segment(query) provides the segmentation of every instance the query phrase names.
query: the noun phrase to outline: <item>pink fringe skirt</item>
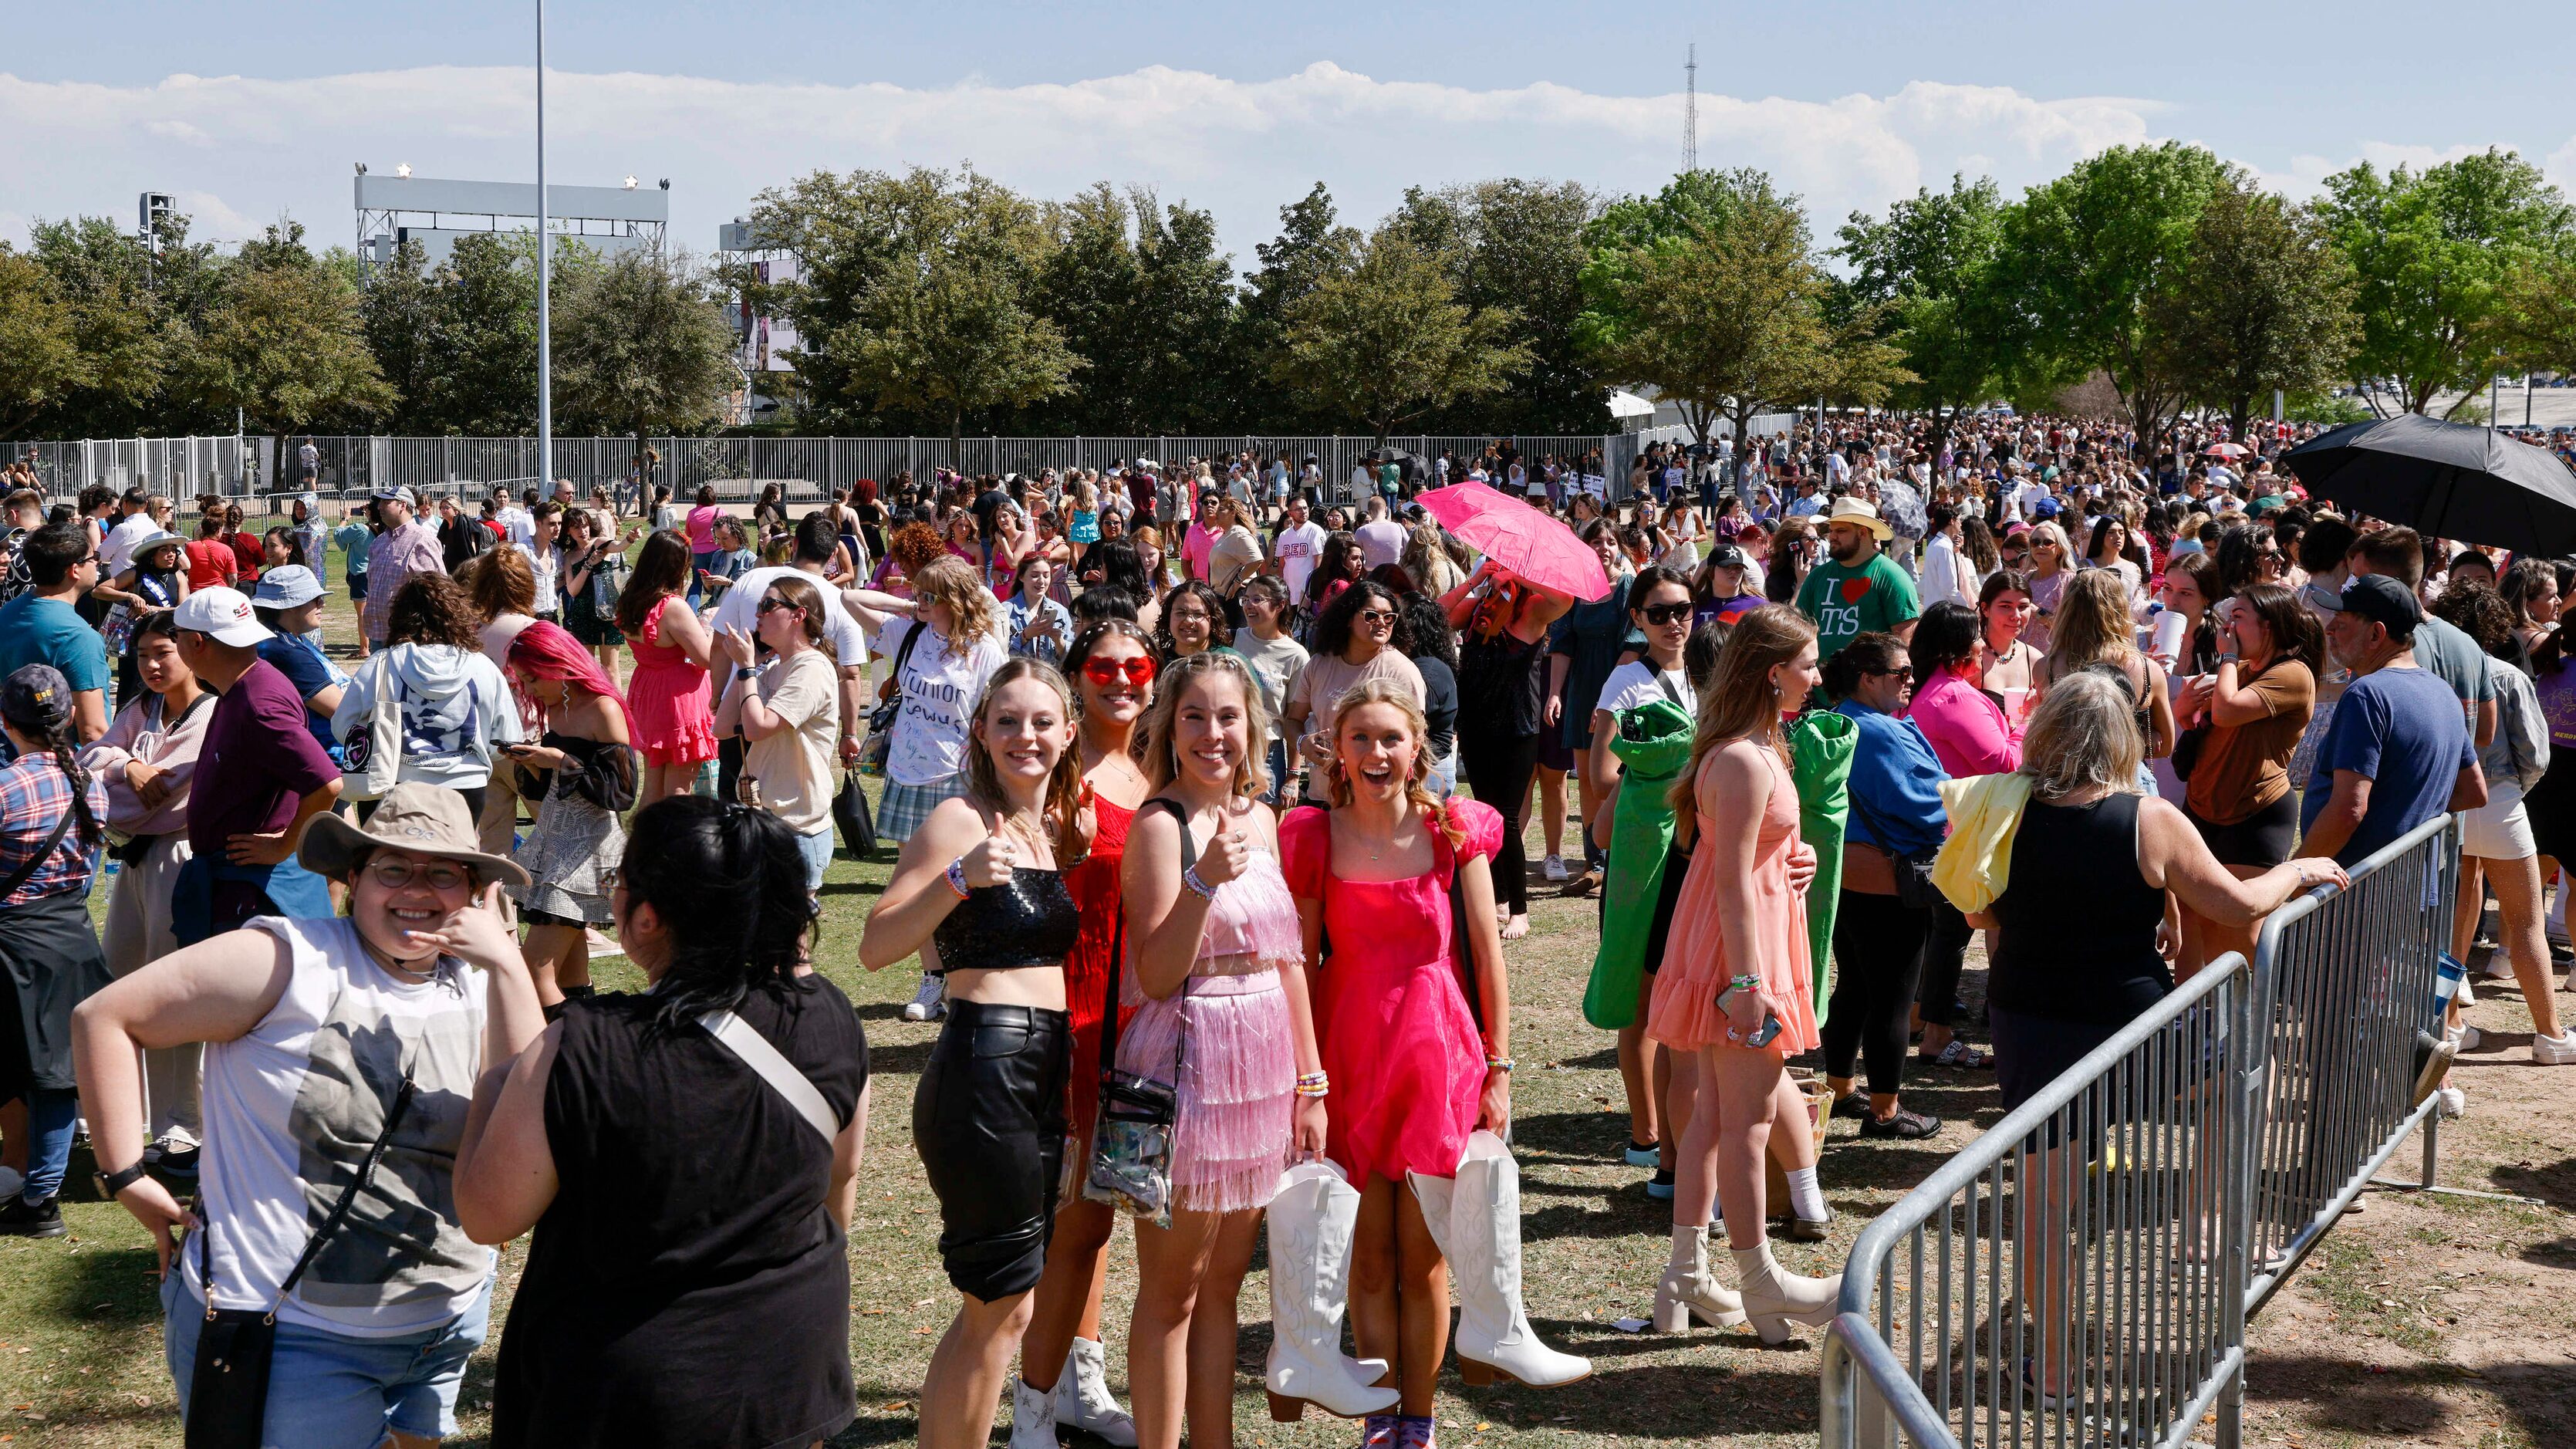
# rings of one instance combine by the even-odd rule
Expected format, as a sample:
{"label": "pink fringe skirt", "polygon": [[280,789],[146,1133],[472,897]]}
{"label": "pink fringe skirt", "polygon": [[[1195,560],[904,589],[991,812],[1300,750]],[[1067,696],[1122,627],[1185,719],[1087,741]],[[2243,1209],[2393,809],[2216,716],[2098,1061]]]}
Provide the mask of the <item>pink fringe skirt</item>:
{"label": "pink fringe skirt", "polygon": [[1169,1082],[1179,1059],[1173,1177],[1175,1207],[1191,1211],[1225,1213],[1266,1207],[1288,1159],[1295,1068],[1288,1006],[1275,969],[1247,974],[1192,976],[1172,998],[1144,1001],[1120,1034],[1116,1061],[1122,1070]]}

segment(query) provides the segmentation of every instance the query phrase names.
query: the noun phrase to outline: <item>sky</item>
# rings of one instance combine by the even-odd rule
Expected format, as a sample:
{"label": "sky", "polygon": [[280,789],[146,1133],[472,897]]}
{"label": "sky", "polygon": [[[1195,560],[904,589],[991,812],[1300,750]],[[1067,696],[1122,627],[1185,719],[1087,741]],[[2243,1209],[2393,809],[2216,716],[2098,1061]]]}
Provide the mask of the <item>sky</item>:
{"label": "sky", "polygon": [[[2297,197],[2355,161],[2428,163],[2494,145],[2520,150],[2576,195],[2576,60],[2560,6],[2510,0],[2480,8],[2474,35],[2412,7],[2172,0],[2159,6],[1834,0],[1742,10],[1648,0],[1611,5],[1306,3],[940,4],[554,0],[548,9],[549,178],[559,185],[671,180],[672,240],[701,253],[758,192],[812,171],[971,165],[1032,195],[1063,196],[1101,179],[1210,209],[1239,268],[1277,228],[1277,210],[1321,180],[1357,225],[1385,216],[1407,189],[1507,176],[1577,181],[1606,195],[1653,191],[1681,166],[1685,48],[1697,44],[1700,164],[1763,167],[1804,199],[1823,239],[1851,209],[1875,209],[1962,170],[2019,191],[2110,145],[2178,139],[2204,145]],[[233,243],[288,215],[322,245],[353,241],[352,166],[473,180],[534,180],[533,0],[20,3],[0,6],[0,241],[23,243],[32,220],[94,212],[132,226],[138,191],[171,191],[202,237]]]}

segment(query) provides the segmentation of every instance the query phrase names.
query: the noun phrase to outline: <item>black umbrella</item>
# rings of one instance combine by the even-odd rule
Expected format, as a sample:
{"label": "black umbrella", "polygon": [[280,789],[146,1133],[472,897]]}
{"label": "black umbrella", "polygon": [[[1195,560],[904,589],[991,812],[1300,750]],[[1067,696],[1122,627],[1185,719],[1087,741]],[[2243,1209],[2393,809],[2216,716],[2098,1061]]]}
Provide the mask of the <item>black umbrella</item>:
{"label": "black umbrella", "polygon": [[2311,493],[2355,512],[2409,526],[2428,536],[2545,555],[2576,553],[2576,477],[2551,453],[2484,428],[2438,421],[2416,413],[2337,427],[2282,455],[2281,460]]}

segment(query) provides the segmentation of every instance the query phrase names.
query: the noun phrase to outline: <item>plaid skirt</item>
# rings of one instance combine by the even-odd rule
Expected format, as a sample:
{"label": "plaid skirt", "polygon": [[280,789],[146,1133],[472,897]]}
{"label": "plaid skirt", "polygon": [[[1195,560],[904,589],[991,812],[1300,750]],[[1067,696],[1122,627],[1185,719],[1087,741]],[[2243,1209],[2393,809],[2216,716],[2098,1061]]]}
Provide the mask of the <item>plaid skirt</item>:
{"label": "plaid skirt", "polygon": [[910,837],[942,801],[963,796],[968,788],[962,771],[927,785],[909,787],[887,779],[876,819],[880,839],[899,845]]}

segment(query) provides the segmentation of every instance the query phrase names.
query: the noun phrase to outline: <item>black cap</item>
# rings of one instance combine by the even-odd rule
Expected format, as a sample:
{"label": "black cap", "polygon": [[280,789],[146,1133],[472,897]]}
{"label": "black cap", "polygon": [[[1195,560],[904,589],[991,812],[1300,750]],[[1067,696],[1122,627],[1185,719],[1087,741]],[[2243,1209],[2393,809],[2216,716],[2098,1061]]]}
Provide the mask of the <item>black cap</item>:
{"label": "black cap", "polygon": [[2354,613],[2386,627],[2391,639],[2409,640],[2424,615],[2414,592],[2397,579],[2384,575],[2361,575],[2348,579],[2341,594],[2339,611]]}
{"label": "black cap", "polygon": [[0,716],[29,734],[43,736],[59,730],[71,717],[73,705],[71,688],[64,674],[50,665],[33,662],[16,670],[0,683]]}
{"label": "black cap", "polygon": [[1747,563],[1742,549],[1733,543],[1721,542],[1714,545],[1709,551],[1707,562],[1711,566],[1741,568]]}

